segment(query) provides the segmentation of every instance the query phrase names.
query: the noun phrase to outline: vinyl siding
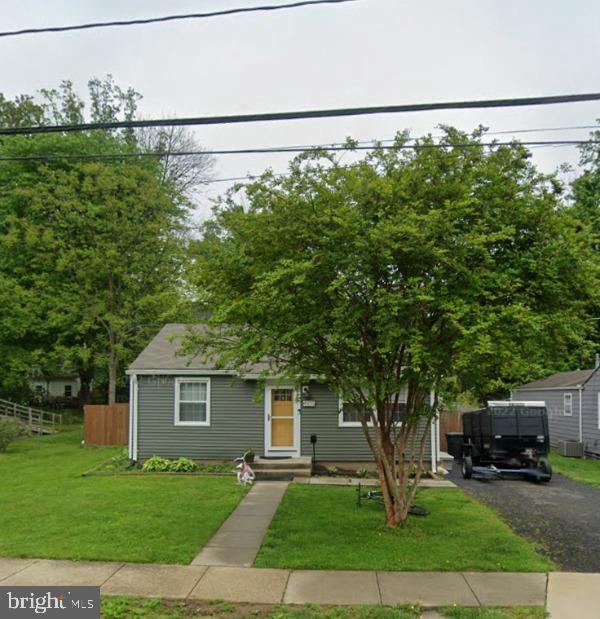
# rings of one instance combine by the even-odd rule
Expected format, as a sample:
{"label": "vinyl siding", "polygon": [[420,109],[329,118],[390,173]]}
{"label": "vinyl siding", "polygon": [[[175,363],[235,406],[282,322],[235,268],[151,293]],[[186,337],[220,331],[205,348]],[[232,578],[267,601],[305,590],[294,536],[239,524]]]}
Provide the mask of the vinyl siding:
{"label": "vinyl siding", "polygon": [[[145,459],[155,455],[171,458],[186,457],[197,459],[232,459],[239,456],[248,448],[253,448],[258,455],[264,455],[264,405],[262,389],[257,381],[236,379],[226,376],[210,376],[211,386],[211,426],[174,426],[175,376],[149,376],[139,375],[138,380],[138,459]],[[311,434],[316,434],[318,440],[316,448],[317,458],[324,461],[372,461],[372,456],[361,427],[339,427],[339,397],[322,384],[312,383],[310,389],[312,398],[316,404],[315,408],[302,408],[300,414],[300,447],[302,456],[312,456]],[[431,440],[429,436],[426,445],[426,459],[431,457]]]}
{"label": "vinyl siding", "polygon": [[[339,397],[323,385],[311,384],[311,396],[317,404],[314,408],[301,408],[301,447],[302,455],[312,456],[312,445],[310,441],[311,434],[317,434],[316,455],[317,460],[330,461],[372,461],[373,457],[361,427],[339,427]],[[429,437],[426,444],[425,459],[430,458],[431,450],[431,441]]]}
{"label": "vinyl siding", "polygon": [[[579,440],[579,390],[573,388],[564,390],[554,389],[524,390],[515,390],[512,395],[514,400],[545,401],[548,415],[550,439],[550,443],[552,447],[557,447],[559,440]],[[572,393],[572,416],[564,416],[564,393]]]}
{"label": "vinyl siding", "polygon": [[256,381],[245,381],[226,376],[210,376],[211,388],[211,425],[207,427],[174,426],[175,376],[146,376],[140,375],[138,381],[138,458],[143,459],[156,455],[170,458],[185,457],[197,459],[232,459],[240,456],[247,448],[253,448],[257,454],[262,454],[264,445],[264,404],[256,401]]}
{"label": "vinyl siding", "polygon": [[600,371],[596,371],[584,385],[583,396],[583,439],[585,452],[596,457],[600,457],[600,432],[599,427],[598,395],[600,392]]}

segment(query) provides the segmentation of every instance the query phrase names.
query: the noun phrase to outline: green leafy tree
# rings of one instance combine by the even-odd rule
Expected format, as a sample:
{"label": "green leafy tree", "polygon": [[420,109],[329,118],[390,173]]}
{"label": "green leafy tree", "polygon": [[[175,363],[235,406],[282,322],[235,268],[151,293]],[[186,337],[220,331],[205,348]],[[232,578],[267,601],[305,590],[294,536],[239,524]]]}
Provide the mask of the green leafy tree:
{"label": "green leafy tree", "polygon": [[[186,168],[187,176],[174,174],[176,162],[149,159],[79,160],[72,155],[132,154],[146,149],[146,145],[133,131],[98,131],[74,134],[55,134],[5,138],[0,141],[0,155],[18,158],[0,162],[0,300],[5,301],[0,308],[1,386],[5,392],[22,392],[27,386],[27,372],[34,367],[49,371],[64,364],[76,369],[82,381],[82,400],[87,400],[91,381],[108,383],[108,400],[113,402],[120,377],[119,368],[139,352],[153,332],[167,320],[190,318],[191,306],[182,276],[188,237],[187,228],[193,202],[184,198],[193,185],[203,182],[211,163],[208,157],[198,156]],[[134,118],[139,95],[132,89],[122,90],[109,76],[103,80],[94,79],[89,82],[90,113],[68,80],[57,89],[42,91],[41,98],[19,97],[12,101],[0,99],[0,125],[84,122]],[[169,143],[171,153],[185,143],[186,133],[179,133],[180,140]],[[205,166],[194,175],[194,166]],[[44,154],[56,157],[44,161]]]}
{"label": "green leafy tree", "polygon": [[[284,178],[267,173],[258,181],[248,184],[242,196],[233,191],[217,207],[195,252],[197,290],[211,316],[208,335],[189,334],[184,350],[210,349],[222,365],[241,368],[250,361],[269,358],[280,375],[302,382],[316,376],[358,409],[364,434],[376,461],[384,499],[386,524],[393,526],[404,524],[420,478],[427,434],[442,398],[449,402],[461,391],[489,392],[539,372],[571,348],[585,344],[585,301],[595,293],[596,273],[586,237],[560,204],[557,183],[535,170],[527,150],[518,144],[487,149],[480,143],[481,131],[468,135],[446,127],[438,149],[430,136],[417,141],[415,151],[407,147],[407,135],[399,135],[392,150],[377,149],[362,159],[343,166],[327,151],[297,157]],[[406,409],[399,424],[397,407],[400,392],[407,393]]]}
{"label": "green leafy tree", "polygon": [[[581,147],[580,165],[582,172],[574,181],[572,185],[573,213],[580,221],[590,229],[592,237],[592,242],[597,259],[600,263],[600,127],[591,133],[589,142]],[[596,350],[593,352],[598,352],[600,345],[600,304],[594,303],[594,299],[590,299],[589,320],[595,327],[595,338]]]}

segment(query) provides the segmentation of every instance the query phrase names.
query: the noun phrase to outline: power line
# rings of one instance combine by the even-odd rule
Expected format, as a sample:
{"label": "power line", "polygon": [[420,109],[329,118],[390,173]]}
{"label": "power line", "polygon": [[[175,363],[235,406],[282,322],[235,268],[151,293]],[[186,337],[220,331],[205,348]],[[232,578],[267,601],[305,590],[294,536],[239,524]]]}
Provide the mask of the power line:
{"label": "power line", "polygon": [[309,119],[400,113],[445,110],[481,109],[546,105],[596,101],[600,100],[600,93],[587,93],[563,95],[463,101],[409,104],[347,108],[327,109],[214,116],[144,120],[119,121],[23,127],[8,127],[0,128],[0,135],[27,135],[32,134],[100,130],[125,129],[148,127],[199,126]]}
{"label": "power line", "polygon": [[10,37],[33,34],[52,33],[112,27],[121,27],[184,20],[209,18],[221,16],[226,16],[243,13],[273,11],[295,8],[314,5],[337,4],[357,1],[355,0],[302,0],[290,4],[268,5],[245,7],[202,13],[180,14],[151,18],[102,22],[96,22],[73,25],[36,28],[29,28],[17,30],[0,32],[0,37]]}
{"label": "power line", "polygon": [[301,153],[319,150],[332,151],[363,151],[380,149],[385,150],[416,150],[462,148],[466,149],[483,147],[490,148],[509,146],[516,144],[524,146],[576,146],[584,144],[600,144],[600,140],[552,140],[550,141],[508,141],[457,143],[436,143],[404,144],[398,145],[377,143],[369,145],[317,145],[251,148],[243,149],[230,149],[167,151],[79,154],[69,154],[51,153],[36,155],[12,155],[0,156],[0,161],[38,161],[61,160],[109,160],[173,157],[201,155],[241,155],[287,153]]}

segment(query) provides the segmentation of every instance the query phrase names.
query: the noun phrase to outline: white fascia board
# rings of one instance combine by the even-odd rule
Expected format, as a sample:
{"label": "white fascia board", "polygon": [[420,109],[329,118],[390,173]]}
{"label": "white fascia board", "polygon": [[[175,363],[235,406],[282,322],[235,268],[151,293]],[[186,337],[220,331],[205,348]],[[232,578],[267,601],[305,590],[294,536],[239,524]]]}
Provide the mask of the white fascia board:
{"label": "white fascia board", "polygon": [[[125,374],[130,376],[135,375],[141,376],[146,375],[165,375],[184,376],[188,375],[193,376],[236,376],[243,379],[251,379],[273,381],[290,380],[280,375],[271,374],[267,375],[260,373],[251,372],[247,373],[230,370],[206,369],[194,369],[186,368],[184,369],[126,369]],[[322,378],[316,375],[311,375],[308,379],[317,381]]]}
{"label": "white fascia board", "polygon": [[506,401],[488,401],[487,404],[488,407],[509,407],[513,406],[530,407],[542,407],[546,405],[544,401],[536,401],[514,400],[510,400]]}
{"label": "white fascia board", "polygon": [[521,391],[546,391],[551,390],[562,391],[579,390],[583,389],[583,385],[574,385],[576,386],[560,387],[541,387],[519,388],[513,389],[511,393],[515,393]]}
{"label": "white fascia board", "polygon": [[193,369],[188,368],[184,369],[130,369],[126,370],[126,375],[167,375],[184,376],[188,375],[193,376],[237,376],[241,378],[253,379],[270,378],[277,378],[274,376],[266,376],[262,374],[254,373],[240,373],[235,371],[229,370],[203,369]]}

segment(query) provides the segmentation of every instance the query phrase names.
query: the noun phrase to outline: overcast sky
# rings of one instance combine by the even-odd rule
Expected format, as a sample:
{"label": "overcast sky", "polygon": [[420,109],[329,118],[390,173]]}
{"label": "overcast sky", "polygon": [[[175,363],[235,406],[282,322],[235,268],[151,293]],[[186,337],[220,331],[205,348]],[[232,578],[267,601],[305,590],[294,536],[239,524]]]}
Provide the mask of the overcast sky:
{"label": "overcast sky", "polygon": [[[144,95],[139,107],[144,117],[207,115],[457,100],[600,92],[600,2],[592,0],[358,0],[353,3],[171,23],[0,39],[0,90],[9,97],[59,85],[60,80],[71,79],[82,93],[89,77],[111,74],[121,86],[132,86]],[[414,135],[435,131],[436,124],[448,123],[468,130],[482,123],[494,131],[593,124],[600,115],[599,102],[507,110],[474,110],[238,125],[197,129],[197,137],[206,148],[235,148],[339,142],[349,135],[359,140],[392,138],[397,130],[410,129]],[[261,4],[283,4],[288,0],[1,0],[0,30],[204,11]],[[219,156],[214,173],[217,178],[259,173],[270,166],[277,172],[286,170],[286,155]],[[553,171],[561,162],[577,163],[576,148],[534,149],[535,160],[544,171]],[[586,138],[588,130],[521,134],[520,139],[551,139]],[[224,190],[227,184],[212,184],[201,199],[200,213],[208,214],[211,197]]]}

